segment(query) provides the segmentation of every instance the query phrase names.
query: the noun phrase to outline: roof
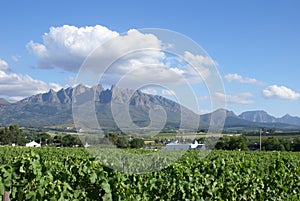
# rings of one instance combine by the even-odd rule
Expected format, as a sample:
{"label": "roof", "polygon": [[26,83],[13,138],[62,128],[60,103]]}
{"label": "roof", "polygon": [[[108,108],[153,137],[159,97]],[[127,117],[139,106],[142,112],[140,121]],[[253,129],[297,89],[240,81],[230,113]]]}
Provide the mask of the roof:
{"label": "roof", "polygon": [[32,141],[28,143],[27,142],[25,146],[28,147],[39,147],[42,145],[34,141]]}
{"label": "roof", "polygon": [[203,144],[199,144],[196,140],[191,144],[178,143],[178,140],[174,141],[168,144],[166,144],[166,146],[161,149],[164,150],[196,150],[194,149],[201,150],[205,150],[205,145]]}

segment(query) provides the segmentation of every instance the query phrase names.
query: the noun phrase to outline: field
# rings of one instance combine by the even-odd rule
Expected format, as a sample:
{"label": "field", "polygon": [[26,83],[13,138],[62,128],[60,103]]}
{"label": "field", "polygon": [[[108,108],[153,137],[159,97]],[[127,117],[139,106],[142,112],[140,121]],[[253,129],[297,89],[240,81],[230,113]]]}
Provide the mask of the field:
{"label": "field", "polygon": [[[211,151],[207,157],[203,158],[203,152],[197,151],[188,151],[175,163],[159,171],[142,174],[125,174],[108,168],[89,155],[85,149],[77,148],[35,148],[13,147],[0,147],[0,192],[1,198],[5,191],[11,191],[11,200],[300,200],[300,152],[249,152],[227,151]],[[136,150],[131,153],[138,155],[148,154],[149,152]]]}

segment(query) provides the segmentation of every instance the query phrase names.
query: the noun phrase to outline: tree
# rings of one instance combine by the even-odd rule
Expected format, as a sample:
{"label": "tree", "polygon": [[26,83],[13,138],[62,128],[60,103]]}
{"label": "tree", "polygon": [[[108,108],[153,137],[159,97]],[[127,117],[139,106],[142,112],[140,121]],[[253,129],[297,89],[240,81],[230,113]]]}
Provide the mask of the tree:
{"label": "tree", "polygon": [[300,151],[300,137],[299,137],[295,139],[294,140],[292,146],[293,151]]}
{"label": "tree", "polygon": [[43,145],[49,144],[53,142],[53,138],[48,134],[44,132],[42,133],[41,133],[36,136],[36,140],[37,142],[41,142],[42,146]]}
{"label": "tree", "polygon": [[105,137],[109,139],[109,140],[113,145],[117,145],[118,137],[120,136],[116,133],[109,133],[105,134]]}
{"label": "tree", "polygon": [[215,149],[224,150],[228,149],[227,148],[226,144],[228,144],[228,140],[229,142],[228,138],[222,137],[224,138],[220,138],[216,144],[215,147]]}
{"label": "tree", "polygon": [[64,138],[60,135],[56,135],[53,139],[53,142],[56,143],[62,143],[62,138]]}
{"label": "tree", "polygon": [[267,151],[271,151],[275,150],[280,151],[284,151],[285,149],[283,145],[279,142],[278,138],[274,137],[268,137],[267,139],[262,142],[262,149]]}
{"label": "tree", "polygon": [[128,136],[124,136],[120,137],[120,135],[117,140],[117,147],[120,148],[128,148],[130,145],[129,141],[129,137]]}
{"label": "tree", "polygon": [[3,144],[11,144],[13,143],[20,144],[24,143],[26,139],[22,136],[22,131],[19,127],[18,125],[12,125],[7,128],[8,127],[6,127],[0,130],[0,142]]}
{"label": "tree", "polygon": [[63,146],[73,147],[73,146],[77,145],[82,146],[82,142],[81,141],[77,135],[64,135],[66,136],[62,137],[62,142]]}
{"label": "tree", "polygon": [[144,140],[139,138],[134,138],[135,139],[131,140],[130,144],[131,146],[131,148],[142,148],[144,145]]}
{"label": "tree", "polygon": [[224,137],[219,140],[216,144],[215,148],[217,149],[230,150],[247,150],[248,148],[248,142],[245,136],[233,136],[231,137]]}
{"label": "tree", "polygon": [[22,135],[22,131],[19,127],[18,125],[13,125],[9,126],[10,137],[11,136],[12,138],[12,142],[18,144],[22,144],[23,140]]}
{"label": "tree", "polygon": [[282,139],[279,141],[282,146],[283,146],[285,151],[291,151],[293,149],[292,145],[294,144],[292,144],[290,139]]}
{"label": "tree", "polygon": [[235,137],[231,137],[229,143],[230,150],[247,150],[248,148],[248,144],[247,140],[245,136],[233,136]]}

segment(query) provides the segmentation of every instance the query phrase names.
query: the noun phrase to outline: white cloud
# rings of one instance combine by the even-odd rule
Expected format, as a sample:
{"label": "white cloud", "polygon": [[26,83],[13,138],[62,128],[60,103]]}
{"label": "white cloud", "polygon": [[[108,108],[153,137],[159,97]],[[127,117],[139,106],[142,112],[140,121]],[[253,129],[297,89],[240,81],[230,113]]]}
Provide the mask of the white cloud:
{"label": "white cloud", "polygon": [[7,62],[4,60],[0,58],[0,71],[5,71],[9,70],[9,66]]}
{"label": "white cloud", "polygon": [[270,86],[269,86],[265,89],[262,92],[263,96],[267,98],[275,98],[287,100],[295,100],[300,98],[300,93],[296,92],[291,89],[284,86],[272,85]]}
{"label": "white cloud", "polygon": [[56,91],[62,88],[61,86],[55,83],[46,83],[40,80],[36,80],[31,77],[28,75],[20,75],[13,73],[8,73],[0,70],[0,92],[1,96],[5,96],[9,98],[10,101],[17,101],[22,99],[25,97],[39,93],[47,92],[50,88],[56,90]]}
{"label": "white cloud", "polygon": [[66,78],[65,81],[66,85],[69,86],[74,87],[78,84],[75,83],[76,78],[69,76],[71,77]]}
{"label": "white cloud", "polygon": [[145,88],[144,87],[141,91],[144,93],[153,95],[157,95],[158,93],[156,89],[149,87]]}
{"label": "white cloud", "polygon": [[[191,53],[187,51],[185,51],[183,57],[183,59],[191,65],[192,69],[186,70],[188,71],[184,73],[189,77],[190,82],[192,80],[194,80],[194,82],[199,82],[199,79],[204,80],[210,75],[210,71],[208,67],[217,65],[216,64],[216,62],[209,57],[208,56],[198,55],[194,55]],[[199,77],[200,74],[200,79]]]}
{"label": "white cloud", "polygon": [[184,59],[185,59],[190,62],[191,62],[192,65],[197,66],[209,66],[216,65],[216,62],[211,59],[210,57],[201,55],[194,55],[191,53],[187,51],[185,51],[184,55]]}
{"label": "white cloud", "polygon": [[175,96],[176,95],[174,91],[175,90],[171,90],[163,89],[162,91],[162,95],[167,96]]}
{"label": "white cloud", "polygon": [[236,74],[228,74],[224,76],[224,79],[229,82],[236,81],[242,83],[255,84],[260,85],[264,85],[264,82],[257,80],[254,78],[245,77],[245,78],[240,75],[235,73]]}
{"label": "white cloud", "polygon": [[243,105],[254,104],[254,101],[249,98],[253,96],[254,95],[248,92],[244,92],[244,93],[233,94],[215,93],[213,94],[209,97],[207,96],[201,99],[207,100],[220,101],[226,100],[226,103],[231,104],[239,104]]}
{"label": "white cloud", "polygon": [[50,27],[50,31],[48,33],[44,33],[43,38],[43,43],[38,43],[31,40],[27,45],[27,49],[38,57],[38,68],[54,68],[56,67],[64,69],[68,71],[77,71],[86,56],[93,50],[106,41],[119,35],[117,33],[110,30],[103,26],[98,25],[94,26],[78,27],[67,25],[60,27]]}
{"label": "white cloud", "polygon": [[[163,50],[173,45],[165,44],[152,34],[144,34],[135,29],[129,30],[125,35],[120,35],[116,32],[112,31],[105,27],[98,25],[90,27],[78,27],[65,25],[60,27],[51,27],[49,32],[44,34],[42,43],[31,41],[27,44],[28,50],[37,56],[38,60],[37,68],[60,68],[66,71],[77,72],[83,61],[89,56],[87,61],[91,64],[92,75],[99,77],[106,68],[105,73],[101,81],[106,84],[116,84],[119,80],[123,79],[122,87],[132,87],[141,85],[145,83],[162,84],[171,84],[176,85],[188,83],[197,83],[203,81],[210,73],[207,67],[216,63],[207,56],[199,55],[194,55],[186,50],[182,56],[187,64],[183,65],[176,65],[183,61],[179,59],[173,63],[169,63],[166,55]],[[192,67],[193,66],[197,67],[197,71]],[[87,85],[92,83],[83,83]],[[94,79],[90,78],[89,81]],[[95,51],[91,54],[94,49]]]}
{"label": "white cloud", "polygon": [[174,90],[168,89],[162,89],[162,90],[158,88],[148,87],[146,87],[141,90],[143,93],[155,95],[170,96],[174,96],[176,95]]}

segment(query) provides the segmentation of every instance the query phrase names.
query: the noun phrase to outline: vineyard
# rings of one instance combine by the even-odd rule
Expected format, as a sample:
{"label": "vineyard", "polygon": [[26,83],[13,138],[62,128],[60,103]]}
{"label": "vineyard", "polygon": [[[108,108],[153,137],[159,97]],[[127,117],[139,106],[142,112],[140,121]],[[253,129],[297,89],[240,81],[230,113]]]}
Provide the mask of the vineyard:
{"label": "vineyard", "polygon": [[10,192],[10,200],[63,200],[300,200],[300,153],[294,152],[249,152],[227,151],[213,151],[206,157],[202,159],[200,151],[190,151],[185,153],[182,158],[175,163],[159,171],[142,174],[125,174],[108,168],[89,155],[85,149],[75,148],[34,148],[8,147],[0,147],[0,156],[1,160],[0,169],[0,201],[5,192]]}

